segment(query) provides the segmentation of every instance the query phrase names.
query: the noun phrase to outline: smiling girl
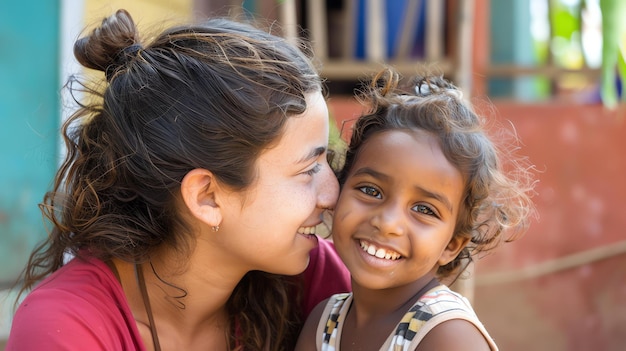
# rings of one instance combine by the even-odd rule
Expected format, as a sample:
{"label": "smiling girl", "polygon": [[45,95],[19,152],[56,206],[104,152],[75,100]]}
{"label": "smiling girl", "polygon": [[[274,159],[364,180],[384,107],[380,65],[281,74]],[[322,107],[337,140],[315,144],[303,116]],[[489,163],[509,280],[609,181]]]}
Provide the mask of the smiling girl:
{"label": "smiling girl", "polygon": [[398,88],[398,75],[388,68],[377,75],[363,96],[372,111],[357,120],[339,179],[341,191],[333,219],[333,237],[337,250],[351,273],[353,293],[339,294],[318,305],[309,318],[299,340],[297,350],[498,350],[496,345],[465,298],[441,283],[440,279],[462,272],[465,261],[480,252],[493,248],[501,241],[513,239],[526,230],[529,217],[534,210],[530,197],[533,185],[532,175],[522,162],[509,162],[506,173],[502,167],[503,156],[486,134],[482,119],[465,104],[459,90],[439,76],[417,76],[408,93]]}

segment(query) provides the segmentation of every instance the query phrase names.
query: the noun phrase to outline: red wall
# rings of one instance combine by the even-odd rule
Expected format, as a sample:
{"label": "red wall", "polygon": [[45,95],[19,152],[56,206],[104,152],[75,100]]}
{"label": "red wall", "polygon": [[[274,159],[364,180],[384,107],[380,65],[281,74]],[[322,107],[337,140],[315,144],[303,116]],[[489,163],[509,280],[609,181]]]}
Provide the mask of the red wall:
{"label": "red wall", "polygon": [[[525,105],[496,101],[488,116],[501,122],[511,121],[524,145],[521,150],[539,170],[536,201],[539,218],[533,222],[528,233],[519,240],[501,247],[492,254],[478,261],[475,279],[476,283],[474,305],[478,314],[502,350],[599,351],[626,350],[626,110],[610,112],[597,105],[576,105],[561,103],[545,105]],[[349,98],[331,98],[329,102],[331,114],[337,121],[356,117],[361,109]]]}

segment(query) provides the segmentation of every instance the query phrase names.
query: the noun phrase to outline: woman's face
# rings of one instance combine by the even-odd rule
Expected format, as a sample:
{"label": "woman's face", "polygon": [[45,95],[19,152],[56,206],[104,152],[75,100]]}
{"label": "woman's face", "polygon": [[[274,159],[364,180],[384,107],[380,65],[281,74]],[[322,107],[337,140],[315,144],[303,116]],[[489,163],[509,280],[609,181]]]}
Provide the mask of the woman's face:
{"label": "woman's face", "polygon": [[338,194],[338,183],[326,160],[329,132],[329,122],[327,106],[321,93],[317,92],[307,95],[307,110],[302,114],[288,119],[282,136],[276,145],[262,153],[256,163],[256,178],[252,185],[242,193],[231,192],[220,205],[223,218],[218,235],[225,236],[223,243],[226,247],[228,263],[247,270],[259,270],[272,273],[292,275],[301,273],[308,265],[310,251],[317,246],[317,238],[313,235],[316,225],[321,224],[323,210],[334,207]]}
{"label": "woman's face", "polygon": [[333,224],[333,239],[338,252],[350,271],[355,285],[377,290],[409,286],[432,279],[438,267],[452,260],[465,243],[464,239],[452,238],[464,188],[464,180],[460,171],[446,159],[436,137],[424,131],[404,131],[394,130],[376,133],[362,146],[348,175],[337,204]]}

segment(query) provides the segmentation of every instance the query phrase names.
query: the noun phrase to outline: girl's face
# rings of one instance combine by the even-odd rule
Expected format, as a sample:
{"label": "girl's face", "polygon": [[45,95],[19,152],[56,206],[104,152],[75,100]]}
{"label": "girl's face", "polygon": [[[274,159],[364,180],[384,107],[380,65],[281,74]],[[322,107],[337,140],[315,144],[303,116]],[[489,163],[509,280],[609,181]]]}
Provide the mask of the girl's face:
{"label": "girl's face", "polygon": [[466,240],[452,237],[464,188],[464,177],[445,157],[435,136],[420,130],[415,131],[393,130],[376,134],[363,144],[348,175],[339,197],[333,222],[333,239],[338,252],[352,274],[353,284],[372,289],[385,289],[399,287],[434,277],[438,267],[451,261],[465,244]]}
{"label": "girl's face", "polygon": [[225,236],[222,243],[225,247],[224,261],[235,269],[252,270],[260,270],[272,273],[292,275],[301,273],[308,265],[310,251],[317,246],[317,238],[313,235],[315,226],[321,223],[323,210],[334,207],[338,193],[338,183],[326,160],[329,132],[329,122],[327,106],[322,94],[318,92],[307,95],[307,110],[301,115],[289,118],[287,122],[282,136],[276,145],[262,153],[256,163],[256,178],[252,185],[243,193],[233,192],[227,195],[220,205],[223,217],[217,236]]}

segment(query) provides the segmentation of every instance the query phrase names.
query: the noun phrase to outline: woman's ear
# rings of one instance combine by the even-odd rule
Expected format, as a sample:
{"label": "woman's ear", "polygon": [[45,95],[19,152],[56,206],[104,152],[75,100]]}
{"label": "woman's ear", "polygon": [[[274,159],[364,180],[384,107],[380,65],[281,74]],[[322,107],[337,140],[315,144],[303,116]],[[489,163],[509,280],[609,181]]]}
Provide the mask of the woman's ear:
{"label": "woman's ear", "polygon": [[458,235],[454,235],[446,247],[439,260],[438,261],[439,266],[443,266],[447,264],[456,258],[461,250],[469,243],[470,239],[471,238]]}
{"label": "woman's ear", "polygon": [[203,169],[194,169],[185,175],[181,184],[181,194],[184,202],[192,215],[201,221],[212,227],[219,226],[222,220],[221,211],[217,199],[217,195],[219,187],[214,176],[210,171]]}

